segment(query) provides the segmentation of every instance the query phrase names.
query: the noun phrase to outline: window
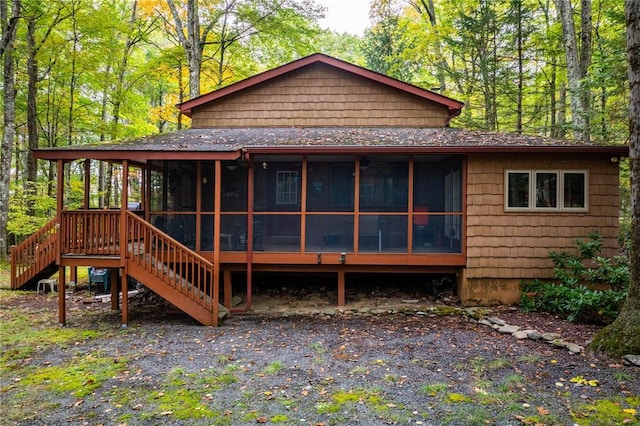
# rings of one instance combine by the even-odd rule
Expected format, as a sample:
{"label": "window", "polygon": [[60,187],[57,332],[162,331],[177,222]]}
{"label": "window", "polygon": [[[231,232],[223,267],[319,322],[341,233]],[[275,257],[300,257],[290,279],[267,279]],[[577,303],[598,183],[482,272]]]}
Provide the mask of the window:
{"label": "window", "polygon": [[558,208],[558,192],[557,190],[558,176],[557,172],[535,172],[535,208]]}
{"label": "window", "polygon": [[563,208],[568,209],[576,208],[581,209],[585,209],[587,206],[586,199],[587,201],[587,193],[586,191],[587,185],[585,172],[563,172],[564,182]]}
{"label": "window", "polygon": [[510,208],[529,208],[529,192],[530,172],[507,172],[507,179],[508,197],[507,206]]}
{"label": "window", "polygon": [[295,205],[298,201],[298,171],[277,171],[277,183],[276,204],[282,204]]}
{"label": "window", "polygon": [[580,210],[584,211],[588,209],[587,201],[588,197],[587,191],[588,183],[586,171],[533,171],[506,171],[505,176],[505,210],[511,211],[528,210],[537,210],[541,211],[552,210]]}

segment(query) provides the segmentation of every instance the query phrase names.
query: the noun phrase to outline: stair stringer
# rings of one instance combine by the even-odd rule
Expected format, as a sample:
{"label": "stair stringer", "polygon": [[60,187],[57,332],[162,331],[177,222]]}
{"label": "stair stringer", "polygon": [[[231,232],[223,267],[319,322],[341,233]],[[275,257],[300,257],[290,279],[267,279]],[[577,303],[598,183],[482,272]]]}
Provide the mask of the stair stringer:
{"label": "stair stringer", "polygon": [[[127,274],[164,299],[197,321],[204,325],[213,325],[213,315],[212,311],[203,306],[188,295],[181,292],[177,289],[164,283],[162,279],[156,276],[132,261],[128,261],[127,268]],[[228,315],[228,311],[224,307],[220,305],[219,310],[219,318],[221,319]]]}

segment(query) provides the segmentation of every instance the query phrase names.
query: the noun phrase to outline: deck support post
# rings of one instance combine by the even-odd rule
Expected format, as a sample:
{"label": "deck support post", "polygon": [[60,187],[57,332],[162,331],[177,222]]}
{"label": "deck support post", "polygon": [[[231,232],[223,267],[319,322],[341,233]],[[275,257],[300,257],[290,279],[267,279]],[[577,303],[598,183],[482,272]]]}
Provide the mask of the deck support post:
{"label": "deck support post", "polygon": [[76,283],[77,286],[77,268],[76,266],[72,266],[71,268],[70,266],[70,282]]}
{"label": "deck support post", "polygon": [[110,273],[110,282],[111,304],[111,310],[118,310],[119,308],[118,280],[119,270],[118,268],[111,268]]}
{"label": "deck support post", "polygon": [[339,270],[337,274],[338,276],[338,306],[344,306],[345,304],[345,271],[343,270]]}
{"label": "deck support post", "polygon": [[231,270],[225,269],[223,272],[224,297],[224,305],[227,309],[231,310],[232,306],[232,275]]}
{"label": "deck support post", "polygon": [[121,312],[122,316],[121,327],[126,328],[128,324],[128,287],[126,270],[124,268],[121,278],[122,300],[122,307]]}
{"label": "deck support post", "polygon": [[58,271],[58,300],[59,318],[59,322],[60,326],[66,326],[66,287],[65,266],[59,266]]}

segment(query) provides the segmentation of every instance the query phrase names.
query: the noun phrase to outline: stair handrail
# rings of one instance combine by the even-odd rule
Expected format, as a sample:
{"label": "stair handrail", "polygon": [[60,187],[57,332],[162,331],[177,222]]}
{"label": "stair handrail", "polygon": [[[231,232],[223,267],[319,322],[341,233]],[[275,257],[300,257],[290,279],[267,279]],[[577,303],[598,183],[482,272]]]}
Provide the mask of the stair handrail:
{"label": "stair handrail", "polygon": [[165,283],[214,313],[214,317],[217,317],[219,290],[214,279],[215,268],[213,264],[199,254],[173,238],[160,229],[129,211],[126,211],[127,241],[127,247],[126,254],[127,258],[157,277]]}
{"label": "stair handrail", "polygon": [[56,257],[58,224],[55,217],[34,233],[19,244],[10,246],[10,273],[11,289],[17,289],[21,287],[54,261]]}

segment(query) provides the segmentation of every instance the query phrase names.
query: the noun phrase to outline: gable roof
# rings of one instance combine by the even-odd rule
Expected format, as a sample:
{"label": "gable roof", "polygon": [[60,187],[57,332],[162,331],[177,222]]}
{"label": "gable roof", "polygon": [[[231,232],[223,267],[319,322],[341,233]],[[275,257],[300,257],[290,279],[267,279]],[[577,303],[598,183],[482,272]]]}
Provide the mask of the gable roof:
{"label": "gable roof", "polygon": [[464,103],[448,97],[364,68],[321,53],[317,53],[264,72],[240,81],[220,89],[207,93],[178,105],[180,112],[190,117],[193,110],[207,103],[215,101],[287,74],[301,69],[313,64],[321,63],[353,74],[375,82],[441,105],[448,109],[450,119],[460,114]]}

